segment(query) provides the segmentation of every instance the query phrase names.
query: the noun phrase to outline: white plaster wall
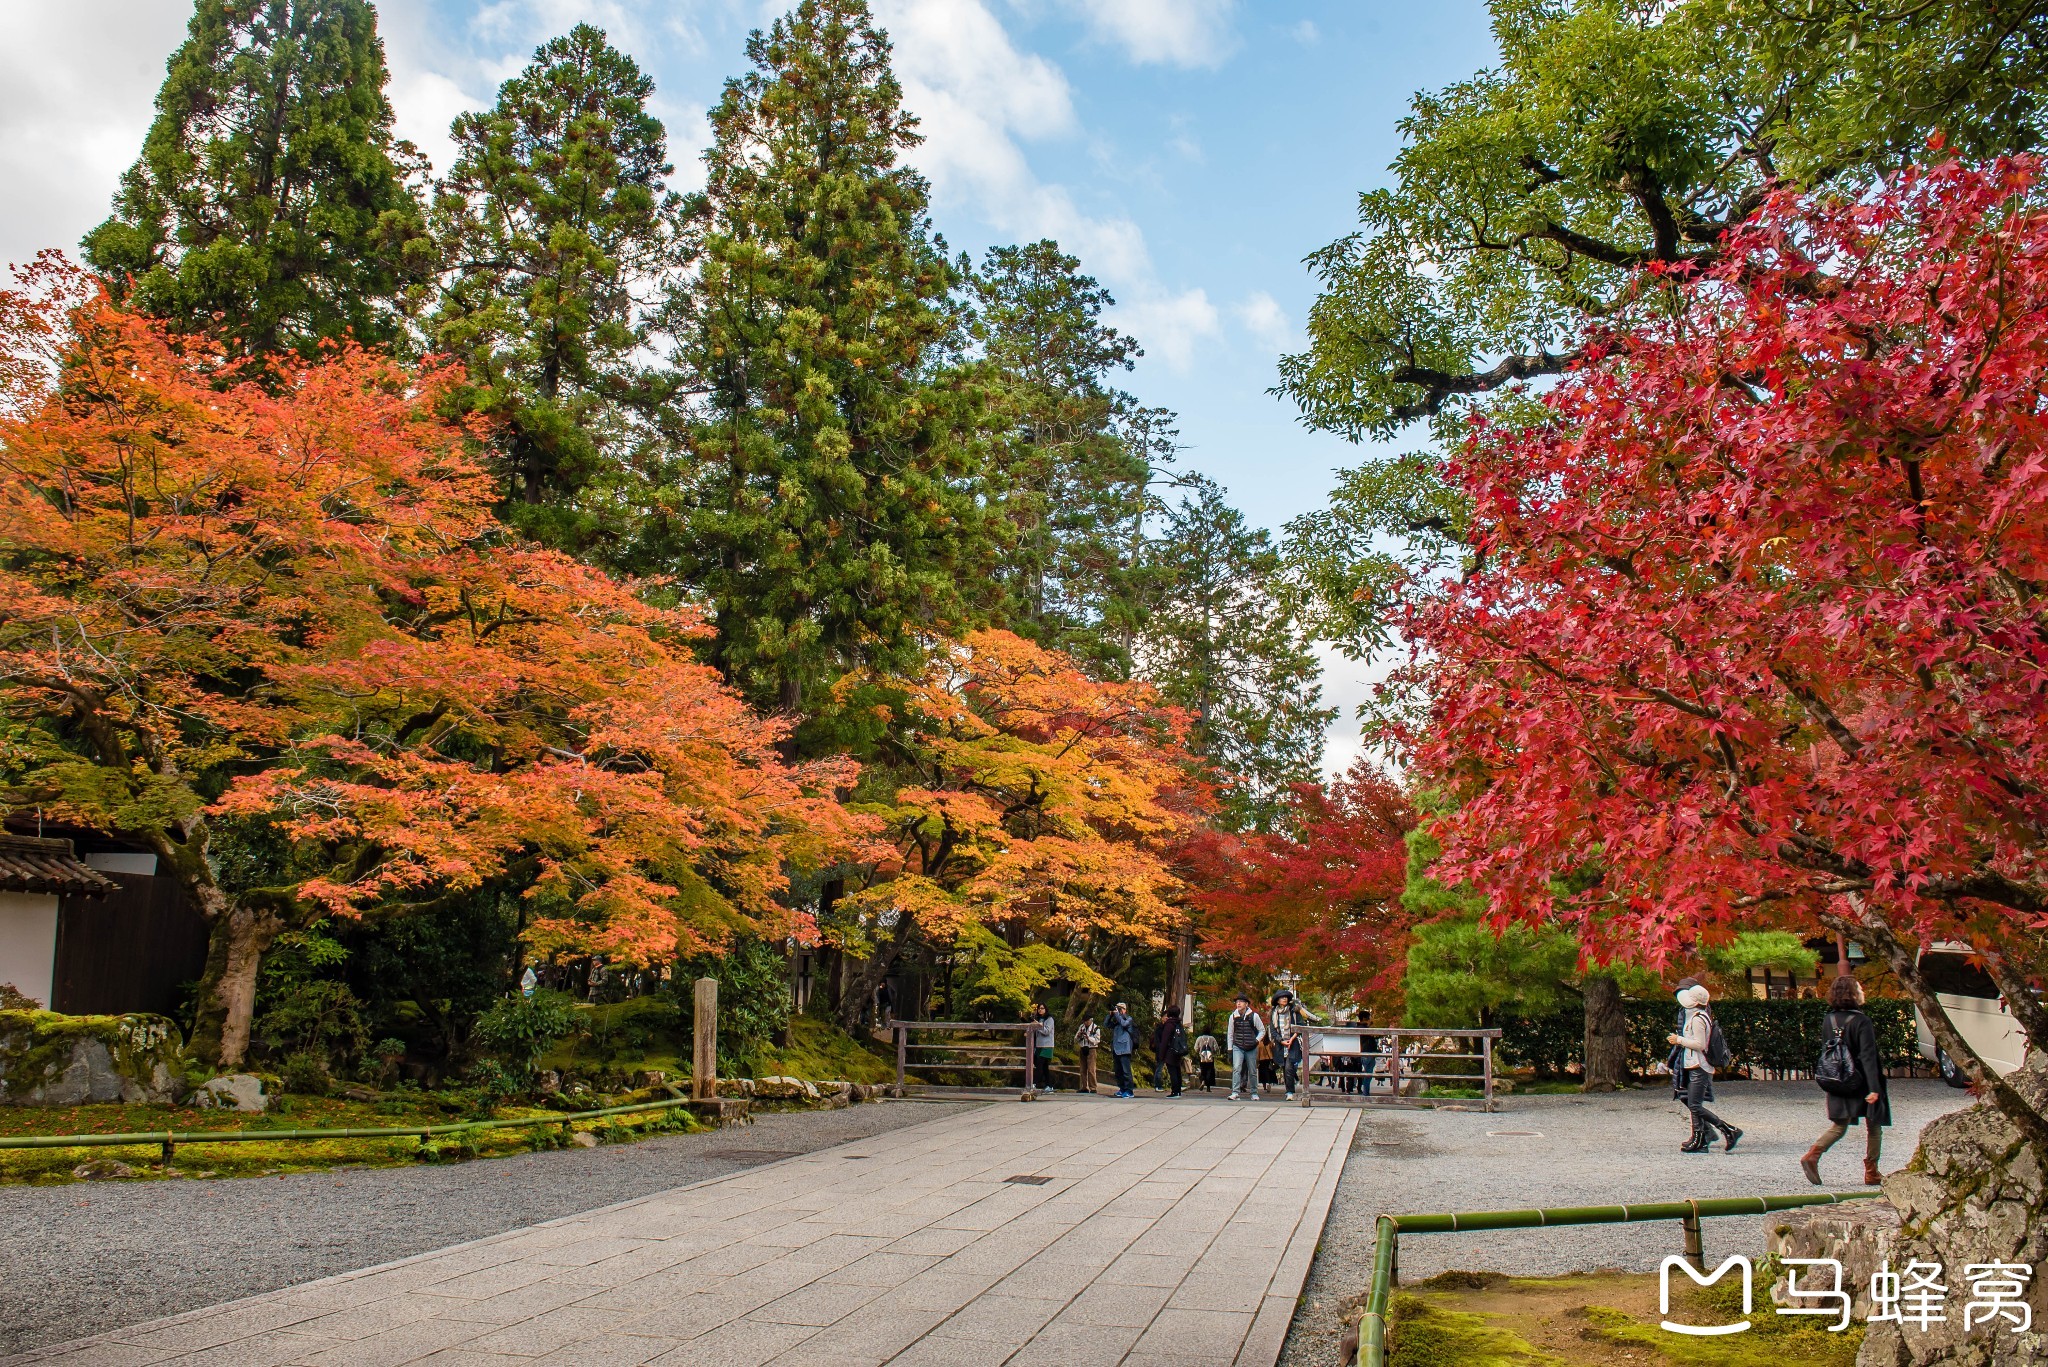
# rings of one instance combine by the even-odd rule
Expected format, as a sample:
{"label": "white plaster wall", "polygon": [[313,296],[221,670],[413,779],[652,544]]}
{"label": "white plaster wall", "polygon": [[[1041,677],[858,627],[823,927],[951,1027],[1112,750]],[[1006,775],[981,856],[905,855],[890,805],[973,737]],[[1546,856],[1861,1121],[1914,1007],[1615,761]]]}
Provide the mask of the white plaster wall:
{"label": "white plaster wall", "polygon": [[51,999],[59,899],[55,895],[0,891],[0,982],[9,983],[47,1007]]}

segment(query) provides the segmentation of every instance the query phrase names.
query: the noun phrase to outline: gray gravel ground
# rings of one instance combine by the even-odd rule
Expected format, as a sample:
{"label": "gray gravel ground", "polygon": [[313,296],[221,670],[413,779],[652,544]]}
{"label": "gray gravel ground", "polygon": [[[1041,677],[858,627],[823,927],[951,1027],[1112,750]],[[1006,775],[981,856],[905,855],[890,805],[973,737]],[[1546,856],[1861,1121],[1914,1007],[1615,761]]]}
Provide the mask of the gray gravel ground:
{"label": "gray gravel ground", "polygon": [[[1689,1124],[1667,1087],[1608,1095],[1513,1098],[1494,1114],[1440,1110],[1369,1110],[1358,1129],[1280,1363],[1282,1367],[1337,1367],[1341,1314],[1366,1287],[1378,1214],[1568,1206],[1810,1191],[1796,1161],[1826,1123],[1820,1094],[1811,1082],[1718,1083],[1717,1113],[1746,1131],[1734,1154],[1680,1155]],[[1399,1246],[1402,1279],[1413,1282],[1452,1268],[1538,1275],[1604,1268],[1654,1270],[1664,1256],[1681,1251],[1676,1222],[1488,1233],[1409,1236]],[[1925,1123],[1968,1102],[1968,1095],[1934,1080],[1904,1079],[1890,1083],[1895,1125],[1885,1133],[1884,1172],[1905,1165]],[[1764,1250],[1766,1217],[1709,1220],[1703,1234],[1708,1256]],[[1823,1175],[1840,1190],[1860,1190],[1863,1131],[1858,1127],[1823,1162]]]}
{"label": "gray gravel ground", "polygon": [[262,1178],[0,1187],[0,1355],[18,1352],[384,1262],[725,1174],[774,1159],[879,1136],[981,1103],[889,1102],[831,1111],[764,1114],[749,1125],[705,1134],[665,1136],[627,1145],[548,1152],[443,1166],[338,1170]]}

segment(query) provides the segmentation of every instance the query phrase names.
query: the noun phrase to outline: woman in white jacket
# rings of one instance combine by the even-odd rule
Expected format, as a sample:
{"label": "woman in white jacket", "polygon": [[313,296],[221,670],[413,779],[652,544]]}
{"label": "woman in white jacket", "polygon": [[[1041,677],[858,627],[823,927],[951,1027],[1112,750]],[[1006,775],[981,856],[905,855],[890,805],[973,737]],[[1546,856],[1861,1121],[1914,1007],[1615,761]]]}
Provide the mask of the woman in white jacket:
{"label": "woman in white jacket", "polygon": [[1705,1103],[1712,1099],[1713,1068],[1709,1057],[1713,1023],[1708,1006],[1710,995],[1705,987],[1695,983],[1679,989],[1676,997],[1681,1010],[1681,1032],[1666,1035],[1678,1057],[1674,1059],[1675,1084],[1692,1116],[1692,1133],[1680,1152],[1701,1153],[1709,1150],[1717,1133],[1725,1142],[1724,1151],[1733,1151],[1744,1132],[1724,1121],[1707,1108]]}

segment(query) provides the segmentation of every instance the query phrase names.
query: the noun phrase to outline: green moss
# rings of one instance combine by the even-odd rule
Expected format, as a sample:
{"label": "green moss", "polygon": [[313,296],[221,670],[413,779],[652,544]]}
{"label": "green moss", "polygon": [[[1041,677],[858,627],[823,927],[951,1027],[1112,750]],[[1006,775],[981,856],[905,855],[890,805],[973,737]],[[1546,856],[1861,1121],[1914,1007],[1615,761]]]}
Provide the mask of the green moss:
{"label": "green moss", "polygon": [[[1753,1328],[1741,1334],[1712,1338],[1677,1335],[1608,1307],[1588,1306],[1586,1313],[1594,1332],[1609,1342],[1654,1348],[1680,1367],[1853,1367],[1864,1335],[1864,1326],[1857,1323],[1838,1333],[1828,1331],[1826,1318],[1775,1314],[1764,1290],[1774,1280],[1767,1267],[1759,1267],[1755,1281],[1759,1294],[1748,1317]],[[1743,1318],[1739,1284],[1732,1277],[1705,1288],[1686,1288],[1682,1298],[1689,1320],[1700,1323],[1732,1323]]]}
{"label": "green moss", "polygon": [[747,1062],[755,1077],[781,1075],[814,1081],[834,1079],[863,1083],[894,1082],[894,1056],[885,1053],[880,1047],[854,1038],[830,1022],[799,1014],[790,1021],[790,1044],[786,1049],[761,1048],[749,1056]]}
{"label": "green moss", "polygon": [[1564,1361],[1535,1347],[1518,1335],[1492,1322],[1492,1317],[1476,1313],[1446,1309],[1420,1297],[1404,1294],[1395,1296],[1388,1318],[1391,1367],[1547,1367]]}

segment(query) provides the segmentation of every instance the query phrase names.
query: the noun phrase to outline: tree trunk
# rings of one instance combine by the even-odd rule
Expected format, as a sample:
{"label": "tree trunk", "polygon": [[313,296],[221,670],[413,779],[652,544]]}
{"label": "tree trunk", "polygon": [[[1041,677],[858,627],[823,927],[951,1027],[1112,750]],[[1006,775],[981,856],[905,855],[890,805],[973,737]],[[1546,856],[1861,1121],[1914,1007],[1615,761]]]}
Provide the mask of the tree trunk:
{"label": "tree trunk", "polygon": [[1583,1061],[1583,1091],[1605,1092],[1619,1090],[1628,1079],[1628,1053],[1627,1022],[1618,981],[1610,974],[1590,974],[1583,982],[1584,1024]]}
{"label": "tree trunk", "polygon": [[246,1059],[254,1011],[258,971],[262,956],[285,927],[275,914],[236,904],[213,920],[207,964],[199,986],[199,999],[191,1051],[201,1059],[218,1067],[240,1067]]}

